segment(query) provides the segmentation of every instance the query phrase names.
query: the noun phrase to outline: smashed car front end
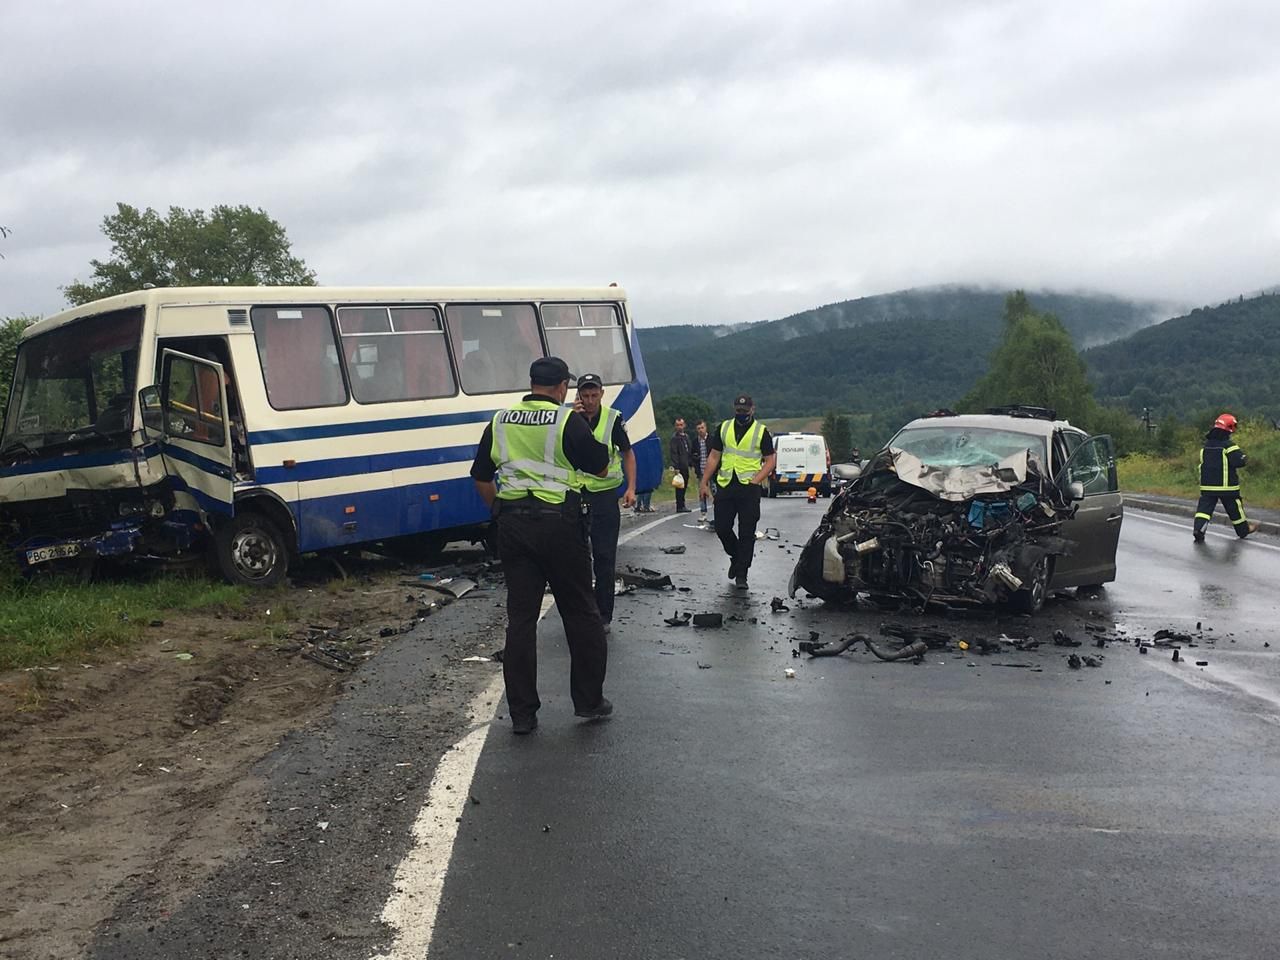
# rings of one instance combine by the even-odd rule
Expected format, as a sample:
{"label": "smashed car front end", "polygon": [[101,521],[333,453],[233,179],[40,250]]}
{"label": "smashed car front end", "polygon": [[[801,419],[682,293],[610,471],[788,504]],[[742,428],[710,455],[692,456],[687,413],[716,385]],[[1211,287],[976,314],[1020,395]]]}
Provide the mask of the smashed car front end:
{"label": "smashed car front end", "polygon": [[892,598],[914,604],[982,604],[1013,600],[1037,608],[1045,594],[1055,557],[1069,553],[1069,543],[1059,535],[1060,525],[1075,511],[1045,474],[1038,458],[1026,450],[989,465],[940,467],[928,464],[904,450],[887,448],[837,496],[803,550],[791,578],[791,596],[799,589],[828,601],[853,602],[857,597]]}

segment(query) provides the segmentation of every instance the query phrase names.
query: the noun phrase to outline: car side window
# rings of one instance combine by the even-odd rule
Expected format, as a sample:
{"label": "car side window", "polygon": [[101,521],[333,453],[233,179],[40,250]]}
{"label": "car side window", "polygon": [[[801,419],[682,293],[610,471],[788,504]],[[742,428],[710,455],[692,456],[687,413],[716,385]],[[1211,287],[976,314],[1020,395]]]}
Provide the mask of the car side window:
{"label": "car side window", "polygon": [[1110,437],[1098,436],[1081,442],[1070,457],[1067,466],[1067,481],[1081,483],[1086,496],[1110,492],[1115,490],[1110,441]]}

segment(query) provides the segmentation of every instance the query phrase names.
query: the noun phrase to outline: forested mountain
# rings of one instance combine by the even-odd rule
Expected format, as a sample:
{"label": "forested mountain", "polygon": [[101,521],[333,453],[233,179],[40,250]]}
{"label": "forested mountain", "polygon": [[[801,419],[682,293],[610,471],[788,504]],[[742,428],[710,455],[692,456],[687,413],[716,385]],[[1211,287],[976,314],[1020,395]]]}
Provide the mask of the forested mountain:
{"label": "forested mountain", "polygon": [[[778,320],[733,327],[680,326],[639,329],[639,338],[655,395],[690,394],[704,399],[724,413],[735,392],[751,392],[763,417],[805,416],[831,409],[873,414],[891,421],[933,407],[954,403],[981,375],[1000,336],[1005,292],[961,287],[938,287],[912,290],[829,305]],[[1122,337],[1161,318],[1160,306],[1098,295],[1030,293],[1037,309],[1057,314],[1077,343],[1103,342]]]}
{"label": "forested mountain", "polygon": [[1280,417],[1280,293],[1270,293],[1209,308],[1202,308],[1135,333],[1123,340],[1088,350],[1083,354],[1099,401],[1122,404],[1137,412],[1149,405],[1158,418],[1202,416],[1211,408]]}

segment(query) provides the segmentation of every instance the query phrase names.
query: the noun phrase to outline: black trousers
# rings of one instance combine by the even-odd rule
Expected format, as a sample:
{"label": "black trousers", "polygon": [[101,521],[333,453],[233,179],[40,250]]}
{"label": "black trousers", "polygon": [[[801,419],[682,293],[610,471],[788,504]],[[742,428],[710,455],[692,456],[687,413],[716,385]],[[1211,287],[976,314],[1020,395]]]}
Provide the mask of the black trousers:
{"label": "black trousers", "polygon": [[1238,536],[1243,538],[1248,536],[1247,519],[1239,492],[1202,492],[1198,500],[1193,529],[1197,532],[1203,531],[1210,521],[1216,505],[1221,503]]}
{"label": "black trousers", "polygon": [[537,691],[537,663],[536,628],[546,587],[549,583],[564,626],[571,657],[570,690],[575,710],[593,709],[601,702],[607,662],[607,645],[591,585],[591,559],[584,528],[576,518],[503,512],[499,519],[499,550],[506,580],[508,620],[503,668],[509,712],[513,720],[532,717],[541,706]]}
{"label": "black trousers", "polygon": [[589,507],[590,521],[590,541],[595,587],[595,600],[603,623],[611,623],[613,614],[617,546],[620,529],[620,512],[618,489],[614,490],[596,493],[584,493],[584,498]]}
{"label": "black trousers", "polygon": [[684,486],[676,487],[675,491],[676,507],[677,511],[686,509],[685,504],[686,491],[689,477],[689,471],[688,467],[679,467],[674,469],[674,473],[682,477],[684,481]]}
{"label": "black trousers", "polygon": [[[724,487],[714,481],[714,528],[726,552],[741,575],[745,575],[751,565],[754,553],[756,528],[760,517],[761,486],[757,484],[743,484],[734,480]],[[735,520],[737,524],[736,535],[734,529]]]}

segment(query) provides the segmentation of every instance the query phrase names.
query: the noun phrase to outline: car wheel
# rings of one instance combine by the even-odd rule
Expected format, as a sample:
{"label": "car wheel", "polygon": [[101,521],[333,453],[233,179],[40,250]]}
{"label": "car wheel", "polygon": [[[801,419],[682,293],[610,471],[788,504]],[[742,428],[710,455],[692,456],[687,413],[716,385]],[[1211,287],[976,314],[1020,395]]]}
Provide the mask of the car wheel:
{"label": "car wheel", "polygon": [[281,582],[287,573],[289,562],[288,543],[275,525],[259,513],[248,511],[237,515],[217,529],[214,539],[215,558],[219,571],[231,583],[244,586],[271,587]]}
{"label": "car wheel", "polygon": [[1013,595],[1011,602],[1015,609],[1022,613],[1033,614],[1038,613],[1042,608],[1049,595],[1049,585],[1052,574],[1052,562],[1050,557],[1043,557],[1032,567],[1030,582],[1026,587]]}

